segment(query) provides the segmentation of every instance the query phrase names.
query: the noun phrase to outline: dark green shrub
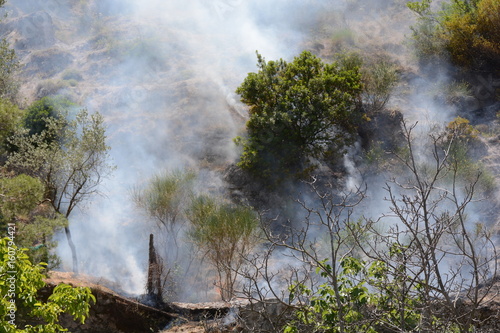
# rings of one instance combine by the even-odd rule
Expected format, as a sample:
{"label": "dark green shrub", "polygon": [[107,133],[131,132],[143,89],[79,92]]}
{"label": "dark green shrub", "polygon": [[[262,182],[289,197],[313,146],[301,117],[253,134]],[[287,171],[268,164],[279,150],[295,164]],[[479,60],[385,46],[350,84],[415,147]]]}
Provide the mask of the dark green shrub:
{"label": "dark green shrub", "polygon": [[332,64],[326,64],[320,59],[309,52],[304,51],[290,63],[282,60],[266,62],[261,55],[257,53],[259,71],[248,75],[237,91],[243,102],[249,106],[250,119],[247,123],[248,138],[237,138],[235,143],[243,145],[243,152],[238,166],[267,178],[282,177],[288,174],[298,174],[308,167],[308,158],[323,158],[328,155],[335,156],[335,152],[341,154],[347,145],[352,142],[357,125],[361,119],[359,104],[361,89],[361,75],[357,63],[350,61],[348,57]]}

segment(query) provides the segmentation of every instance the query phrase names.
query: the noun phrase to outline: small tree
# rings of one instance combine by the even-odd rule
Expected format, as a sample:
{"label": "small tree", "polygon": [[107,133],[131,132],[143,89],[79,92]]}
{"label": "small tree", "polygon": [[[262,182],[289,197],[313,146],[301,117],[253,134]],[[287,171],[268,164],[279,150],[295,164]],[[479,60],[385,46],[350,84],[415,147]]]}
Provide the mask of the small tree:
{"label": "small tree", "polygon": [[337,63],[325,64],[320,59],[305,51],[289,63],[283,60],[266,62],[262,56],[257,53],[259,71],[248,75],[236,92],[241,95],[241,100],[250,107],[250,118],[247,123],[248,139],[237,138],[236,142],[244,145],[239,166],[265,176],[273,176],[278,177],[284,173],[294,173],[301,170],[309,157],[324,157],[325,153],[337,150],[342,151],[352,140],[360,116],[358,105],[361,88],[359,68],[343,66]]}
{"label": "small tree", "polygon": [[234,295],[234,289],[238,272],[243,264],[245,256],[249,254],[258,241],[257,233],[259,224],[259,220],[250,207],[238,206],[225,203],[221,203],[212,198],[205,196],[200,196],[192,200],[194,201],[186,214],[192,225],[189,234],[190,239],[203,250],[204,255],[216,269],[218,276],[218,283],[222,300],[229,301]]}
{"label": "small tree", "polygon": [[[56,212],[68,218],[77,206],[81,205],[91,196],[99,193],[98,188],[105,177],[109,176],[114,167],[108,163],[110,147],[105,144],[106,137],[103,117],[98,113],[90,114],[85,110],[81,110],[74,120],[67,120],[65,116],[47,119],[47,129],[38,134],[28,136],[25,130],[14,137],[11,142],[17,147],[17,151],[9,156],[8,165],[37,177],[42,181],[46,189],[46,196]],[[76,248],[72,240],[69,225],[64,229],[72,252],[74,272],[78,272],[78,264]],[[48,138],[59,138],[54,140]]]}
{"label": "small tree", "polygon": [[[60,315],[65,314],[71,315],[76,322],[76,320],[83,324],[88,315],[91,303],[96,301],[89,288],[79,287],[72,287],[65,284],[61,284],[54,288],[53,292],[46,301],[39,300],[38,291],[45,286],[43,271],[44,267],[40,264],[35,265],[30,262],[24,250],[17,248],[12,237],[0,239],[0,292],[1,296],[0,301],[0,331],[8,333],[28,333],[32,332],[49,333],[67,331],[59,323]],[[40,324],[33,324],[33,319],[37,320]]]}
{"label": "small tree", "polygon": [[365,271],[364,264],[358,257],[360,253],[356,239],[360,240],[366,238],[359,222],[353,216],[354,210],[365,197],[365,191],[359,189],[352,192],[337,193],[338,189],[330,184],[322,184],[314,178],[308,183],[310,190],[306,194],[307,201],[298,200],[299,208],[298,214],[304,215],[303,221],[299,224],[285,226],[285,231],[277,235],[268,225],[264,229],[266,249],[260,251],[246,260],[246,267],[238,272],[244,280],[242,289],[237,290],[239,295],[248,299],[250,303],[250,311],[257,315],[263,323],[247,322],[243,323],[253,332],[300,332],[370,332],[371,322],[365,311],[369,300],[369,295],[363,275]]}

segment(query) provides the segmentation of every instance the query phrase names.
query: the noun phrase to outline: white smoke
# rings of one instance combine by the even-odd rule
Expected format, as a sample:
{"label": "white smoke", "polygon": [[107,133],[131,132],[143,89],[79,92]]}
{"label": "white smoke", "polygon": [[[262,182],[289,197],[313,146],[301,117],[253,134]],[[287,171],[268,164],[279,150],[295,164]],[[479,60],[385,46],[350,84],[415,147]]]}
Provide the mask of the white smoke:
{"label": "white smoke", "polygon": [[[156,229],[145,217],[138,213],[131,200],[130,189],[147,181],[152,174],[165,169],[192,168],[221,168],[236,159],[237,155],[231,139],[243,130],[246,113],[234,91],[248,73],[256,70],[256,50],[268,60],[283,58],[289,60],[311,44],[308,38],[312,32],[325,37],[325,44],[318,48],[322,57],[327,58],[335,51],[330,33],[339,27],[354,30],[354,40],[372,45],[380,42],[383,51],[390,52],[407,67],[407,54],[401,45],[408,28],[408,13],[393,18],[388,16],[387,7],[402,5],[395,1],[311,0],[215,0],[211,1],[195,0],[115,0],[76,2],[64,0],[11,0],[8,8],[15,23],[15,37],[28,42],[38,39],[41,26],[48,37],[37,47],[66,52],[74,57],[66,67],[80,72],[84,79],[77,87],[63,90],[82,105],[105,116],[111,154],[118,170],[103,186],[104,196],[96,197],[80,212],[70,217],[70,226],[80,259],[80,269],[84,273],[116,281],[128,292],[138,294],[144,291],[149,233]],[[410,120],[448,122],[455,112],[445,108],[428,96],[430,81],[422,80],[419,91],[401,92],[403,101],[393,100],[392,105],[413,110],[408,116]],[[362,186],[363,181],[351,157],[346,157],[345,166],[349,174],[347,188],[351,190]],[[57,253],[63,260],[63,269],[71,269],[71,255],[64,235],[60,235]],[[59,77],[62,70],[50,74],[40,63],[38,75],[44,78]],[[208,171],[210,187],[223,188],[224,184]],[[27,50],[18,49],[25,62],[33,58]],[[377,213],[381,206],[371,202]],[[372,186],[384,185],[373,180]]]}
{"label": "white smoke", "polygon": [[[83,64],[83,76],[97,86],[91,90],[85,90],[83,105],[104,114],[108,128],[107,132],[112,156],[117,168],[112,178],[106,181],[103,188],[104,196],[94,198],[87,208],[70,218],[70,224],[80,261],[80,269],[84,273],[119,282],[125,291],[138,294],[144,291],[147,257],[148,235],[157,229],[137,212],[130,198],[130,189],[145,182],[151,175],[160,170],[188,167],[199,169],[208,151],[218,159],[229,162],[237,156],[231,140],[241,130],[246,112],[233,92],[248,72],[255,71],[257,49],[268,60],[282,58],[289,59],[300,52],[308,26],[314,23],[317,12],[328,2],[274,1],[179,1],[107,1],[89,6],[91,26],[82,40],[99,33],[109,52],[102,54],[99,48],[92,52],[98,60],[92,65]],[[69,21],[58,13],[69,13],[74,21],[79,13],[75,7],[60,1],[49,11],[56,26]],[[63,269],[71,269],[71,258],[65,237],[61,233],[57,253],[63,261]],[[70,43],[60,46],[72,53],[78,50]],[[77,61],[90,53],[74,54]],[[220,181],[212,180],[212,186],[223,186]],[[137,44],[141,45],[135,53],[131,51]],[[297,28],[297,18],[302,26]]]}

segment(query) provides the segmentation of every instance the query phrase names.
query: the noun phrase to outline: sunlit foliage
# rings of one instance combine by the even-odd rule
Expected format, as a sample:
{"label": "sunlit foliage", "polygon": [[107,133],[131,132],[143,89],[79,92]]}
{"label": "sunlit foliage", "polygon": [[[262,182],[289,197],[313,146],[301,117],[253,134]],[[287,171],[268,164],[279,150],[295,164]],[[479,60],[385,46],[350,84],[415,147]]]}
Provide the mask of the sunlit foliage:
{"label": "sunlit foliage", "polygon": [[249,106],[250,118],[247,123],[248,139],[237,138],[237,142],[244,147],[239,166],[268,178],[298,173],[308,166],[308,157],[321,158],[328,154],[337,156],[341,155],[345,147],[351,143],[358,123],[361,117],[358,106],[361,90],[361,75],[358,66],[349,66],[338,63],[326,64],[320,59],[306,50],[289,63],[282,59],[275,61],[267,61],[257,53],[259,72],[249,73],[237,91],[243,102]]}
{"label": "sunlit foliage", "polygon": [[[88,316],[91,303],[96,301],[89,288],[79,287],[72,287],[65,284],[61,284],[54,288],[53,292],[46,301],[39,300],[38,291],[45,286],[43,271],[44,266],[40,264],[34,265],[29,260],[25,249],[19,249],[11,238],[2,238],[0,242],[0,286],[0,292],[2,296],[0,300],[0,331],[8,333],[29,333],[33,332],[44,333],[66,331],[59,323],[60,316],[64,313],[70,315],[76,321],[83,323]],[[38,320],[35,324],[32,319]]]}

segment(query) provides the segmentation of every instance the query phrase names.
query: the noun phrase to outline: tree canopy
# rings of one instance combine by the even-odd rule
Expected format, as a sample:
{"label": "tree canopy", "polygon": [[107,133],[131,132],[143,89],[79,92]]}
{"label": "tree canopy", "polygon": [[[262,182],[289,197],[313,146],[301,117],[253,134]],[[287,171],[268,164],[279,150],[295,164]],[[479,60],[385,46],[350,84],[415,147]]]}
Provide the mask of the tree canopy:
{"label": "tree canopy", "polygon": [[16,245],[30,249],[26,252],[29,256],[31,261],[36,264],[42,262],[47,263],[48,269],[58,265],[58,257],[50,251],[58,244],[52,238],[56,231],[61,229],[67,226],[67,220],[59,214],[55,214],[49,203],[43,201],[45,191],[45,187],[39,179],[23,174],[15,176],[0,173],[0,229],[7,229],[8,223],[15,223],[16,227]]}
{"label": "tree canopy", "polygon": [[[98,113],[90,114],[85,110],[81,110],[73,121],[68,121],[65,116],[51,117],[47,118],[47,129],[38,134],[28,136],[24,133],[18,133],[11,141],[18,147],[18,151],[13,153],[9,156],[8,165],[23,170],[30,174],[38,176],[42,181],[49,192],[50,201],[56,211],[68,217],[76,206],[92,194],[97,193],[97,188],[105,176],[109,175],[113,168],[108,162],[110,147],[106,145],[105,127],[103,123],[103,117]],[[60,139],[56,141],[46,140],[47,137],[56,137]]]}
{"label": "tree canopy", "polygon": [[310,52],[304,51],[290,63],[282,59],[275,61],[267,61],[257,53],[259,71],[248,75],[236,91],[241,96],[241,100],[249,106],[250,119],[247,123],[248,139],[237,138],[236,142],[243,145],[243,152],[239,166],[266,175],[283,171],[293,173],[301,170],[306,164],[309,157],[317,158],[324,157],[327,152],[342,151],[351,141],[360,117],[358,105],[361,88],[361,75],[358,66],[349,66],[348,62],[327,64]]}

